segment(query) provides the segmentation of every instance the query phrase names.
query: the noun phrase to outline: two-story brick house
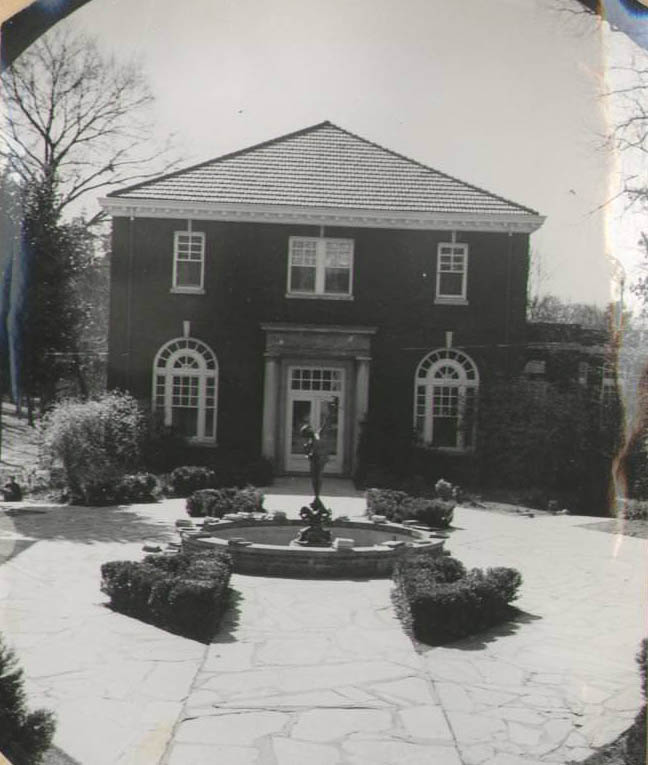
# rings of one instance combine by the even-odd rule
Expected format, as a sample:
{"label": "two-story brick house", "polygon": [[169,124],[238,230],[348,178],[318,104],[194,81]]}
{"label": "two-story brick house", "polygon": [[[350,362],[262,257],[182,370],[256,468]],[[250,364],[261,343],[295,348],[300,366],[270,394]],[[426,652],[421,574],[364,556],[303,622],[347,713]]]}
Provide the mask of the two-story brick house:
{"label": "two-story brick house", "polygon": [[101,202],[113,219],[109,369],[109,386],[129,390],[197,444],[261,453],[272,460],[278,473],[307,470],[299,429],[307,421],[318,427],[327,419],[328,472],[344,475],[353,471],[362,424],[368,418],[405,433],[413,431],[422,444],[454,455],[469,453],[475,446],[474,412],[478,404],[480,381],[507,363],[510,348],[524,341],[529,236],[544,220],[536,212],[446,175],[325,122],[313,127],[112,193]]}

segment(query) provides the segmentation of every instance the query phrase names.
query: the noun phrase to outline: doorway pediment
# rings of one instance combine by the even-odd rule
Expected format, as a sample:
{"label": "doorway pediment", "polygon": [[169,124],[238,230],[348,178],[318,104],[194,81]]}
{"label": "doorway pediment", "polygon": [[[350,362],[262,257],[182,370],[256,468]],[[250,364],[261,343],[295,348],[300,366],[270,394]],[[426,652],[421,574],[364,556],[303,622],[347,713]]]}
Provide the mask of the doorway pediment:
{"label": "doorway pediment", "polygon": [[280,356],[298,356],[303,357],[334,356],[338,358],[371,358],[371,338],[376,332],[376,327],[268,323],[260,325],[266,334],[265,352],[269,355]]}

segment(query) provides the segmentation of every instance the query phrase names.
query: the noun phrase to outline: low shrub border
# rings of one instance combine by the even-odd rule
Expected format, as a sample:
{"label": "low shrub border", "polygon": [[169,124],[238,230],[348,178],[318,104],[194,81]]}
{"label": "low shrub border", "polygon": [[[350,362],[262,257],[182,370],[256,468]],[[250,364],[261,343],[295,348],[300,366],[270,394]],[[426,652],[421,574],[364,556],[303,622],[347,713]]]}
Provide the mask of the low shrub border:
{"label": "low shrub border", "polygon": [[0,635],[0,752],[14,765],[38,765],[51,743],[56,726],[54,716],[51,712],[41,709],[29,712],[24,687],[23,671],[19,664],[14,652]]}
{"label": "low shrub border", "polygon": [[393,596],[397,612],[405,627],[421,642],[438,645],[477,633],[511,618],[513,611],[510,603],[516,599],[522,578],[518,570],[502,567],[467,571],[461,562],[448,555],[430,559],[411,556],[407,556],[395,565],[393,576],[395,586]]}
{"label": "low shrub border", "polygon": [[455,503],[452,499],[440,496],[432,497],[414,497],[404,492],[390,489],[379,489],[374,488],[366,490],[368,517],[375,515],[384,515],[389,521],[398,522],[409,520],[415,520],[434,528],[446,528],[450,526],[453,518]]}
{"label": "low shrub border", "polygon": [[268,460],[262,457],[252,459],[245,457],[238,457],[233,454],[221,456],[216,464],[208,467],[199,465],[185,465],[175,468],[171,473],[168,479],[168,488],[173,495],[179,497],[189,497],[193,492],[203,489],[215,489],[231,487],[244,488],[248,485],[264,486],[271,484],[273,480],[272,465]]}
{"label": "low shrub border", "polygon": [[155,624],[174,632],[206,642],[210,640],[216,632],[227,602],[228,587],[232,568],[231,558],[226,554],[209,552],[205,553],[181,553],[169,556],[149,555],[142,561],[114,561],[103,564],[101,568],[102,579],[101,590],[110,597],[110,606],[115,610]]}
{"label": "low shrub border", "polygon": [[73,501],[80,502],[92,506],[102,506],[118,504],[145,503],[157,502],[162,495],[161,485],[156,476],[150,473],[137,473],[123,476],[117,480],[109,482],[91,483],[87,484],[84,498],[72,497]]}
{"label": "low shrub border", "polygon": [[175,468],[171,473],[169,477],[169,487],[171,492],[178,497],[189,497],[193,492],[204,489],[217,487],[217,480],[215,472],[211,469],[207,467],[199,466],[186,465]]}
{"label": "low shrub border", "polygon": [[205,489],[194,491],[186,501],[186,508],[189,515],[193,517],[213,517],[222,518],[226,513],[251,512],[266,512],[263,507],[264,493],[258,489],[250,487],[245,489],[228,488],[222,489]]}

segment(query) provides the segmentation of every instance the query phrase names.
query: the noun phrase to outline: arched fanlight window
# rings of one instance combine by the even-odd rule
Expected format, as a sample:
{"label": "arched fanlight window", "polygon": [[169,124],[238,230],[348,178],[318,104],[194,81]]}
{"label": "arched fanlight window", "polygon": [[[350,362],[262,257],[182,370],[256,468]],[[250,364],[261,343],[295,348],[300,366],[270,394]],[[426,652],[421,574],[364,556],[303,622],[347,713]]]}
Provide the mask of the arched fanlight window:
{"label": "arched fanlight window", "polygon": [[218,364],[215,354],[205,343],[192,338],[177,338],[165,344],[156,355],[153,368],[153,408],[164,413],[164,422],[186,437],[205,442],[214,442],[216,435],[217,396],[218,380]]}
{"label": "arched fanlight window", "polygon": [[415,377],[414,404],[414,428],[418,440],[425,445],[435,448],[459,451],[469,451],[474,448],[475,436],[477,398],[479,383],[479,375],[476,365],[470,357],[460,351],[450,348],[442,348],[429,353],[418,365]]}

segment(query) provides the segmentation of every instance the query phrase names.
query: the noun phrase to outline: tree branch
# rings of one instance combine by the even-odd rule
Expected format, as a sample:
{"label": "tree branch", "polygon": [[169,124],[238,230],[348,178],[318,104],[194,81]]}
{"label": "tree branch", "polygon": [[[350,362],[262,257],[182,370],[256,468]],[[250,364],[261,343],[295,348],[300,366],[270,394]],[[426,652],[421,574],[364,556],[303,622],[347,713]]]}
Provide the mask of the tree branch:
{"label": "tree branch", "polygon": [[150,150],[154,127],[149,112],[153,99],[139,66],[134,63],[121,64],[102,54],[92,39],[53,29],[2,74],[7,106],[0,129],[0,137],[5,139],[0,155],[24,179],[37,182],[54,182],[58,196],[60,212],[87,193],[154,176],[162,164],[170,167],[168,146]]}

